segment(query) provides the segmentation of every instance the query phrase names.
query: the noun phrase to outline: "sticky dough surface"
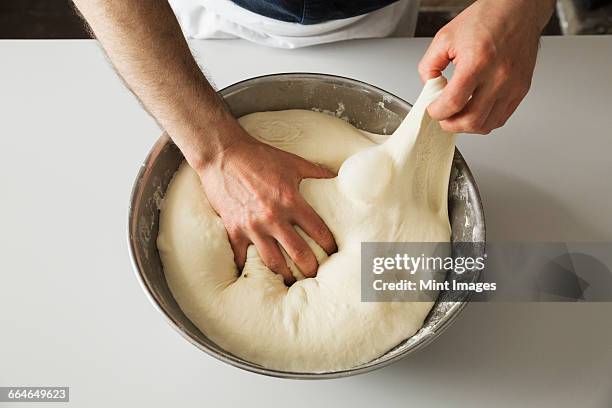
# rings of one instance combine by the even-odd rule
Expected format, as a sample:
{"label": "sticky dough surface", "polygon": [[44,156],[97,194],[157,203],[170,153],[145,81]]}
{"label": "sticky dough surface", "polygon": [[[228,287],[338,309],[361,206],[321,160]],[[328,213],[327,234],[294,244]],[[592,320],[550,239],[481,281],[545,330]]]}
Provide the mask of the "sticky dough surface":
{"label": "sticky dough surface", "polygon": [[[421,326],[432,305],[428,302],[365,303],[360,301],[360,243],[376,241],[399,242],[448,242],[451,236],[447,210],[447,188],[454,147],[454,136],[446,133],[426,113],[426,107],[446,84],[442,77],[427,83],[415,106],[396,132],[382,144],[377,144],[345,121],[325,114],[302,110],[254,113],[241,118],[240,123],[255,138],[337,171],[339,177],[323,180],[307,179],[302,181],[299,190],[330,228],[338,244],[338,252],[329,257],[308,237],[307,242],[314,250],[320,264],[316,278],[299,280],[288,289],[281,278],[263,265],[254,246],[249,247],[247,261],[241,276],[234,263],[232,251],[223,224],[209,204],[195,172],[183,163],[169,187],[161,208],[158,246],[170,289],[185,314],[216,344],[235,355],[268,368],[298,372],[318,372],[352,368],[377,358],[416,332]],[[296,267],[290,263],[294,275],[303,278]]]}

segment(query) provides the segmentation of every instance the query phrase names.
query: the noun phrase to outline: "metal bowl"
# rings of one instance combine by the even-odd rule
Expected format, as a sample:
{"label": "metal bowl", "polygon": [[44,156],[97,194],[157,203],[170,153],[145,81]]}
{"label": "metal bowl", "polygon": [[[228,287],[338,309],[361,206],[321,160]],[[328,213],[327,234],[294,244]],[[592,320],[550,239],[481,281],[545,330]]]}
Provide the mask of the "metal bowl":
{"label": "metal bowl", "polygon": [[[138,279],[151,302],[177,331],[193,344],[207,353],[231,365],[260,374],[286,378],[311,379],[336,378],[367,372],[390,364],[416,351],[431,342],[455,319],[466,304],[469,296],[468,292],[441,292],[423,326],[416,334],[375,360],[352,369],[321,373],[305,373],[271,370],[237,357],[217,346],[188,319],[175,300],[168,287],[156,244],[159,216],[159,206],[168,185],[183,159],[183,155],[165,133],[155,144],[143,164],[136,178],[131,197],[129,216],[128,236],[131,259]],[[411,109],[410,104],[383,90],[359,81],[331,75],[291,73],[264,76],[245,80],[219,91],[236,117],[258,111],[293,109],[315,109],[335,114],[347,120],[360,129],[375,133],[391,134]],[[477,242],[483,245],[461,247],[462,255],[482,256],[484,252],[485,228],[483,209],[475,181],[461,154],[456,150],[451,173],[448,200],[453,242]],[[460,275],[461,281],[477,281],[478,272]],[[451,271],[449,276],[460,277]]]}

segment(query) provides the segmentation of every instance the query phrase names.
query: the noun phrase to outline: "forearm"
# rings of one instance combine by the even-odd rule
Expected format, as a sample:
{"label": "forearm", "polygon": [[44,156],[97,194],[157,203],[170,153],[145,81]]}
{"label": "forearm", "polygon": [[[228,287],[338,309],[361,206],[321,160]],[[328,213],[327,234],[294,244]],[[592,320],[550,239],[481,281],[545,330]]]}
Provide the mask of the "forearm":
{"label": "forearm", "polygon": [[165,0],[142,0],[136,1],[114,0],[74,0],[75,4],[84,16],[118,72],[130,88],[148,110],[175,141],[193,167],[197,167],[217,154],[233,141],[227,139],[235,132],[223,132],[229,127],[235,126],[235,121],[206,79],[193,58],[170,6]]}

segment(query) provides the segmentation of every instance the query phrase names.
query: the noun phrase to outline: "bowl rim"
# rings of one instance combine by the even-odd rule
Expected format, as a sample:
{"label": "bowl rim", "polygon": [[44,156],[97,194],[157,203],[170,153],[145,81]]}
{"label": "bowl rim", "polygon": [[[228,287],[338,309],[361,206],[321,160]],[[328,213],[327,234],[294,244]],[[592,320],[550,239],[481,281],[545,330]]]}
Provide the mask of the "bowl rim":
{"label": "bowl rim", "polygon": [[[378,358],[354,368],[325,372],[297,372],[269,369],[247,361],[236,356],[226,350],[224,354],[203,344],[182,329],[174,318],[164,310],[154,297],[141,271],[135,246],[136,224],[135,210],[140,200],[141,187],[150,163],[166,146],[173,143],[167,133],[163,132],[153,145],[142,163],[133,183],[129,199],[127,238],[130,259],[133,271],[141,288],[149,301],[171,327],[190,343],[214,358],[232,366],[254,373],[272,377],[290,379],[330,379],[347,377],[362,374],[388,366],[401,360],[428,345],[455,321],[469,302],[471,295],[466,296],[465,300],[455,302],[449,309],[446,319],[440,321],[435,328],[421,337],[413,346],[408,349],[382,360],[385,354]],[[304,79],[314,79],[339,80],[389,97],[395,102],[406,106],[409,112],[413,105],[396,95],[381,88],[359,80],[338,75],[312,72],[287,72],[260,75],[248,78],[231,84],[217,91],[220,96],[224,97],[232,92],[234,87],[239,87],[247,83],[255,83],[280,77]],[[486,242],[486,226],[480,193],[472,172],[457,148],[456,152],[465,165],[466,176],[471,180],[477,201],[480,205],[479,212],[483,220],[482,232],[483,236],[483,242]]]}

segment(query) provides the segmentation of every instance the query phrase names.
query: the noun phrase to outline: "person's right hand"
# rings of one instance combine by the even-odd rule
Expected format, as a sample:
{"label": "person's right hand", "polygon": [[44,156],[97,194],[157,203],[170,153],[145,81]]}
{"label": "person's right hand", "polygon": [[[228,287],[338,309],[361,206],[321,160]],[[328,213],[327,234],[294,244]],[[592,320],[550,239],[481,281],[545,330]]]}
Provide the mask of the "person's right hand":
{"label": "person's right hand", "polygon": [[245,263],[247,248],[251,243],[255,245],[264,264],[274,272],[281,274],[288,285],[295,281],[280,250],[279,245],[284,249],[306,277],[314,277],[319,266],[316,257],[304,239],[299,235],[294,226],[298,226],[329,254],[336,252],[336,244],[331,232],[323,221],[299,193],[300,180],[307,178],[332,178],[336,176],[333,172],[294,155],[257,141],[238,126],[230,128],[235,141],[197,169],[210,204],[221,218],[227,231],[238,268],[242,269]]}

